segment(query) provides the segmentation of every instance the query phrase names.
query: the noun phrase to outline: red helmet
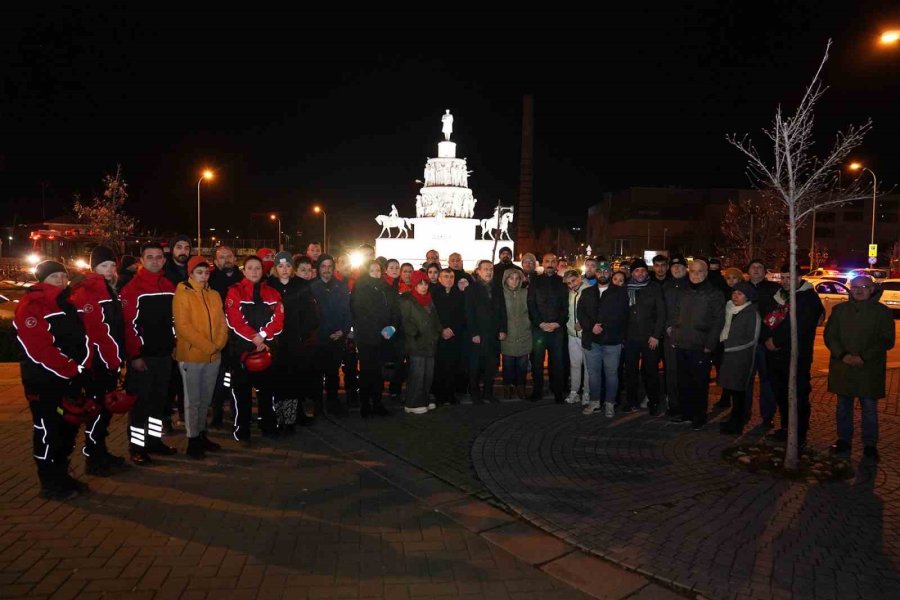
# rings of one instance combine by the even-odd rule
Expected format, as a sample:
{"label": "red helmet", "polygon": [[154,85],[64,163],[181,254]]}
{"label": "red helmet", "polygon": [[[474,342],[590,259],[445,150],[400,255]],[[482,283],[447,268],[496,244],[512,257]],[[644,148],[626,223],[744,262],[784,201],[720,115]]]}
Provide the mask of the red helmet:
{"label": "red helmet", "polygon": [[78,425],[92,421],[100,414],[101,408],[93,399],[81,396],[77,398],[64,397],[61,403],[63,411],[63,416],[64,420],[74,425]]}
{"label": "red helmet", "polygon": [[104,397],[104,405],[109,412],[115,414],[124,414],[129,412],[132,408],[137,400],[137,395],[129,393],[122,389],[118,389],[106,393]]}
{"label": "red helmet", "polygon": [[262,351],[246,352],[242,353],[242,362],[247,370],[250,372],[261,372],[267,370],[272,364],[272,354],[267,350]]}

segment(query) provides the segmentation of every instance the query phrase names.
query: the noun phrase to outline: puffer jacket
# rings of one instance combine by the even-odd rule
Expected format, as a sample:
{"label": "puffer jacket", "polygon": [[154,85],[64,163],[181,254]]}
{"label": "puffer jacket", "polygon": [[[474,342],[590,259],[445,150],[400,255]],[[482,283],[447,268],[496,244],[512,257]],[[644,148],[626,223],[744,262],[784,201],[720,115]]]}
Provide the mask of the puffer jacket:
{"label": "puffer jacket", "polygon": [[725,300],[720,290],[708,281],[704,281],[697,285],[689,284],[684,291],[678,312],[678,318],[671,331],[672,342],[675,347],[691,350],[715,350],[719,342],[719,337],[724,325]]}
{"label": "puffer jacket", "polygon": [[509,287],[509,279],[516,271],[512,269],[507,269],[503,278],[502,292],[506,309],[507,321],[507,338],[500,344],[502,354],[509,356],[522,356],[530,353],[532,349],[532,336],[527,299],[528,291],[522,288],[522,282],[520,276],[519,283],[514,290]]}
{"label": "puffer jacket", "polygon": [[93,361],[96,368],[100,363],[110,371],[117,371],[123,363],[125,353],[124,330],[124,320],[121,303],[117,295],[102,275],[92,274],[72,289],[70,301],[78,311],[87,335],[94,357]]}
{"label": "puffer jacket", "polygon": [[128,284],[121,290],[120,295],[125,323],[125,337],[127,357],[132,360],[143,356],[156,357],[170,356],[175,344],[172,310],[172,302],[175,290],[174,286],[165,276],[164,272],[152,273],[142,267]]}
{"label": "puffer jacket", "polygon": [[279,293],[262,280],[256,284],[246,278],[230,287],[226,299],[225,307],[226,321],[230,331],[229,353],[233,359],[240,359],[242,353],[255,350],[252,340],[258,333],[270,347],[283,330],[284,310]]}
{"label": "puffer jacket", "polygon": [[221,351],[229,338],[220,295],[207,285],[202,285],[190,279],[177,285],[173,303],[173,312],[176,334],[176,361],[192,363],[211,363],[221,359]]}
{"label": "puffer jacket", "polygon": [[408,355],[431,357],[435,356],[437,343],[441,333],[441,325],[432,301],[428,310],[409,294],[400,297],[400,309],[405,337],[405,350]]}

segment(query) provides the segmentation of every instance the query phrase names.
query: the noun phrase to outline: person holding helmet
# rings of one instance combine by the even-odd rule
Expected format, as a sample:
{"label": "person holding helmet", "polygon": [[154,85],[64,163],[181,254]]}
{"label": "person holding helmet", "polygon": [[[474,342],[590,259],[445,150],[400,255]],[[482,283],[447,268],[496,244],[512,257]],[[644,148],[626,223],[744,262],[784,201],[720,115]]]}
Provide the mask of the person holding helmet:
{"label": "person holding helmet", "polygon": [[263,260],[257,256],[249,256],[244,263],[244,279],[230,287],[225,302],[225,314],[230,333],[229,347],[230,383],[235,417],[233,431],[234,439],[248,445],[250,441],[251,402],[251,385],[257,388],[258,411],[264,436],[273,436],[277,434],[275,426],[274,390],[270,371],[272,364],[271,350],[277,336],[283,331],[284,312],[279,293],[267,284],[263,276]]}
{"label": "person holding helmet", "polygon": [[40,497],[47,499],[67,500],[87,490],[87,485],[70,477],[68,470],[69,456],[74,446],[79,420],[65,417],[73,417],[67,407],[81,408],[74,404],[81,395],[91,357],[87,337],[76,309],[69,301],[68,277],[65,267],[58,262],[48,260],[37,264],[34,274],[39,282],[27,290],[16,308],[14,322],[18,339],[24,351],[24,356],[20,364],[22,382],[33,420],[33,452],[41,487]]}
{"label": "person holding helmet", "polygon": [[124,466],[124,458],[110,454],[105,444],[112,413],[104,405],[106,395],[117,388],[120,368],[124,365],[124,320],[121,303],[114,289],[117,277],[116,257],[113,250],[104,246],[97,246],[91,252],[90,261],[92,272],[72,290],[71,302],[77,309],[86,333],[93,356],[91,374],[93,399],[102,407],[99,415],[85,427],[85,442],[82,452],[86,457],[86,474],[108,477],[113,469]]}
{"label": "person holding helmet", "polygon": [[206,417],[214,391],[222,353],[228,338],[221,298],[217,292],[209,287],[210,265],[203,256],[192,256],[188,262],[188,280],[178,284],[173,301],[173,312],[177,342],[175,355],[183,381],[185,424],[188,441],[187,456],[201,460],[207,451],[219,450],[220,446],[208,439]]}

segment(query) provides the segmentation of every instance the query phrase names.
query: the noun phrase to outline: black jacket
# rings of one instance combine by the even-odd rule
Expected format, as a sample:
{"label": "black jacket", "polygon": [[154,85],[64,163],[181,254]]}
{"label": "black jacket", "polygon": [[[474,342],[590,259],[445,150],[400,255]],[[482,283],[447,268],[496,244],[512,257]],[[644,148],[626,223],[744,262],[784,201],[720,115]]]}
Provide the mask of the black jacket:
{"label": "black jacket", "polygon": [[677,278],[671,277],[663,283],[663,294],[666,311],[666,319],[665,323],[667,328],[674,326],[677,322],[682,299],[689,284],[689,280],[686,274],[683,278]]}
{"label": "black jacket", "polygon": [[507,263],[499,262],[494,265],[492,282],[494,286],[495,290],[502,290],[503,280],[503,276],[506,270],[512,268],[521,270],[522,269],[511,261]]}
{"label": "black jacket", "polygon": [[374,279],[365,274],[356,281],[350,299],[350,304],[354,333],[354,338],[358,346],[380,346],[386,341],[380,332],[389,325],[400,329],[400,319],[397,292],[382,279]]}
{"label": "black jacket", "polygon": [[475,283],[466,288],[465,292],[466,328],[466,334],[470,341],[473,336],[480,336],[482,349],[486,352],[499,353],[500,345],[498,334],[507,331],[507,323],[505,303],[502,294],[497,292],[492,283],[485,285],[476,279]]}
{"label": "black jacket", "polygon": [[223,271],[216,269],[211,272],[208,283],[209,287],[219,293],[222,299],[223,307],[224,306],[228,288],[232,285],[241,281],[244,277],[243,273],[238,268],[234,268],[230,276]]}
{"label": "black jacket", "polygon": [[175,286],[182,282],[187,281],[188,278],[187,265],[182,266],[177,264],[172,256],[167,256],[164,268],[164,276]]}
{"label": "black jacket", "polygon": [[650,278],[645,286],[633,290],[635,301],[631,303],[631,290],[626,289],[629,296],[629,318],[627,328],[627,339],[632,340],[647,341],[651,336],[661,341],[665,327],[665,304],[661,285]]}
{"label": "black jacket", "polygon": [[450,328],[454,333],[457,338],[465,334],[466,325],[465,295],[455,285],[448,291],[442,287],[436,292],[432,292],[432,300],[435,306],[442,328]]}
{"label": "black jacket", "polygon": [[[801,360],[808,361],[812,359],[816,329],[824,312],[822,303],[812,286],[807,287],[808,283],[804,281],[803,290],[796,293],[798,337],[798,354]],[[779,353],[789,357],[791,345],[790,326],[790,318],[784,318],[778,326],[773,329],[765,324],[765,315],[759,339],[763,342],[771,338]],[[779,292],[787,304],[788,292],[783,290]],[[780,305],[773,301],[769,306],[769,312]]]}
{"label": "black jacket", "polygon": [[461,279],[466,279],[470,285],[474,283],[474,279],[472,275],[461,269],[457,270],[452,268],[454,275],[454,282],[458,284]]}
{"label": "black jacket", "polygon": [[707,280],[695,286],[689,283],[684,291],[677,320],[672,329],[672,343],[677,347],[692,350],[715,350],[719,342],[719,336],[724,325],[725,315],[725,300],[720,290]]}
{"label": "black jacket", "polygon": [[[598,285],[591,286],[583,291],[576,310],[578,321],[582,328],[582,347],[589,350],[593,344],[606,345],[616,345],[621,344],[625,341],[629,310],[627,292],[625,288],[610,284],[600,295]],[[593,334],[593,326],[599,322],[603,329],[599,335]]]}
{"label": "black jacket", "polygon": [[760,315],[763,317],[775,307],[774,295],[781,290],[781,286],[775,282],[764,279],[755,284],[751,281],[747,281],[757,290],[757,299],[755,303],[757,305]]}
{"label": "black jacket", "polygon": [[568,289],[560,276],[555,275],[543,275],[532,278],[528,287],[527,300],[529,317],[533,326],[537,327],[540,323],[558,323],[561,327],[565,328],[568,316]]}
{"label": "black jacket", "polygon": [[309,347],[316,342],[319,318],[317,303],[311,292],[309,282],[299,277],[293,277],[284,285],[277,276],[270,276],[267,282],[270,286],[280,293],[284,312],[284,321],[283,330],[280,336],[280,347],[282,356],[295,356],[305,347]]}

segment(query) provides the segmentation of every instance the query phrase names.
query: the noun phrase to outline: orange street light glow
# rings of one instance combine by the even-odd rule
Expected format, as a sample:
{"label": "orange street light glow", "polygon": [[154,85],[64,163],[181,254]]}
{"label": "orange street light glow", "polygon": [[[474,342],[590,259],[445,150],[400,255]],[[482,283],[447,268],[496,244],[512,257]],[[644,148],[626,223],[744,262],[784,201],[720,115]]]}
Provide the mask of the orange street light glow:
{"label": "orange street light glow", "polygon": [[886,45],[893,44],[897,43],[900,39],[900,31],[895,30],[883,32],[880,38],[881,43]]}
{"label": "orange street light glow", "polygon": [[853,171],[856,171],[862,168],[861,164],[857,162],[854,162],[850,164],[848,168]]}
{"label": "orange street light glow", "polygon": [[318,206],[315,206],[313,209],[315,213],[320,213],[322,209]]}
{"label": "orange street light glow", "polygon": [[210,180],[214,178],[214,173],[210,170],[205,170],[203,173],[203,178]]}
{"label": "orange street light glow", "polygon": [[270,216],[270,220],[275,221],[277,218],[278,217],[274,214],[271,214]]}

